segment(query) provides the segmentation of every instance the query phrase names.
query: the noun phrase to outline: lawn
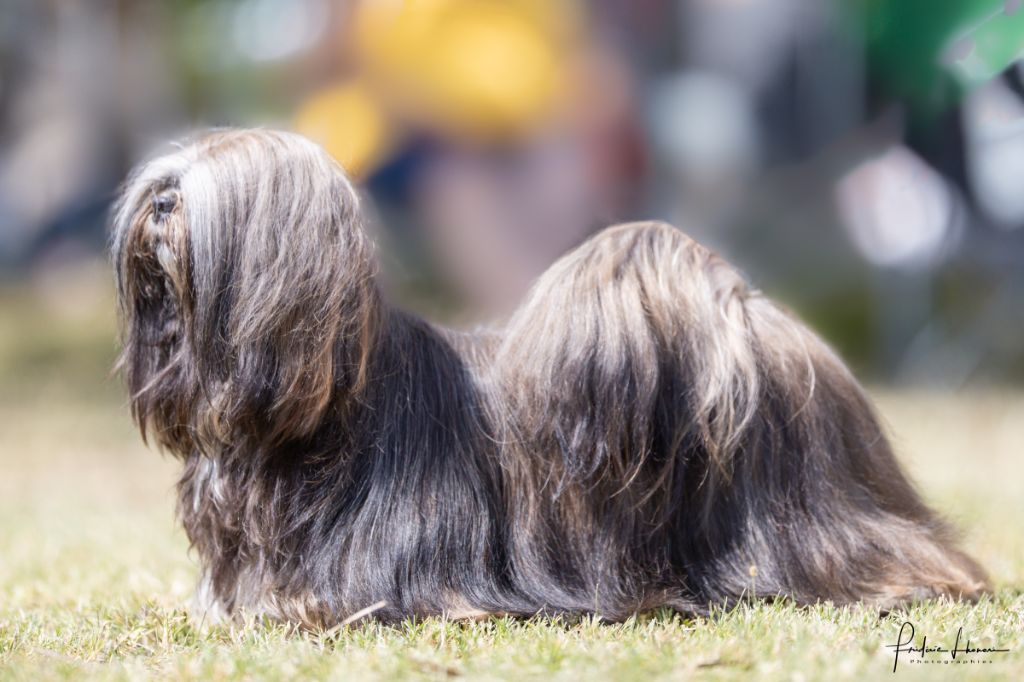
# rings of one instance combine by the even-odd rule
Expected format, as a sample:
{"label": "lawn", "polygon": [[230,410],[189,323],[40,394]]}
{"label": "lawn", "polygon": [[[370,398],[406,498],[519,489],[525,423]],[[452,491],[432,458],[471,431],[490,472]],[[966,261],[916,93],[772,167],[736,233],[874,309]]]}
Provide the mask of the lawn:
{"label": "lawn", "polygon": [[[976,389],[962,394],[882,389],[874,391],[901,454],[928,500],[965,530],[965,546],[991,570],[997,592],[977,605],[931,602],[882,617],[869,609],[752,604],[704,619],[685,619],[667,612],[645,614],[627,622],[495,619],[473,623],[427,620],[390,628],[371,623],[329,633],[303,633],[261,622],[207,629],[189,621],[185,611],[196,569],[172,514],[175,463],[142,446],[128,419],[118,385],[105,375],[113,353],[112,312],[102,275],[87,285],[41,287],[48,295],[0,292],[0,679],[97,678],[105,679],[470,678],[757,679],[1024,679],[1024,392]],[[948,654],[930,654],[925,665],[903,654],[894,677],[891,645],[906,620],[933,646],[951,647],[960,626],[972,645],[1010,649],[1008,653],[965,655],[975,662],[947,664]]]}

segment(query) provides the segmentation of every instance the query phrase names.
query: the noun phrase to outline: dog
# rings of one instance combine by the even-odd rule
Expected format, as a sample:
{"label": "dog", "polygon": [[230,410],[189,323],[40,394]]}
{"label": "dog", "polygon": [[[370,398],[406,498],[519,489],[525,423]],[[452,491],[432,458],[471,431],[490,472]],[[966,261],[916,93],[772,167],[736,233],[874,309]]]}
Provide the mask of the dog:
{"label": "dog", "polygon": [[113,215],[112,248],[121,325],[120,368],[142,436],[183,461],[177,509],[201,567],[195,607],[209,620],[252,614],[319,629],[369,614],[383,622],[430,615],[471,618],[491,614],[592,614],[615,621],[660,606],[695,615],[745,599],[785,598],[798,604],[866,602],[884,610],[925,598],[975,599],[989,588],[983,568],[958,548],[950,528],[922,502],[898,464],[868,397],[835,353],[795,318],[749,285],[731,265],[669,224],[651,221],[609,227],[557,261],[535,284],[523,305],[500,327],[467,333],[434,326],[387,303],[379,289],[375,253],[359,195],[340,167],[320,147],[294,134],[264,130],[221,130],[202,135],[132,173]]}

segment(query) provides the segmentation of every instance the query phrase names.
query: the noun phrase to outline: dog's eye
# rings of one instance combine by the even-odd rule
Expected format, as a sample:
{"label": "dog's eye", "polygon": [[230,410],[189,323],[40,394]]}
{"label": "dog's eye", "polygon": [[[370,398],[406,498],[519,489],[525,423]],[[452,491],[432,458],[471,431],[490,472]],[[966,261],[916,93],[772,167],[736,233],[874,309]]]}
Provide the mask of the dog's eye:
{"label": "dog's eye", "polygon": [[152,205],[152,211],[154,220],[158,222],[171,213],[177,205],[178,199],[177,194],[173,192],[162,192],[153,196]]}

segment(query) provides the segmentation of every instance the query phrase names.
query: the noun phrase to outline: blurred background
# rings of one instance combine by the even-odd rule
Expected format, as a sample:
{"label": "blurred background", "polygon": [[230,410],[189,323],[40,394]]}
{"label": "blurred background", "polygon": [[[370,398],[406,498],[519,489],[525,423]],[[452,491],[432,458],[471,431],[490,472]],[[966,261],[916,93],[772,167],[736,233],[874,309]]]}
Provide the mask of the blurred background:
{"label": "blurred background", "polygon": [[724,253],[766,291],[795,309],[873,382],[955,388],[980,383],[1014,384],[1024,380],[1024,115],[1024,15],[1020,0],[493,0],[190,0],[171,3],[124,0],[4,0],[0,18],[0,375],[8,399],[49,386],[120,395],[116,384],[96,380],[115,354],[111,276],[105,264],[106,222],[111,200],[129,168],[182,134],[207,126],[262,125],[294,129],[323,143],[371,196],[395,296],[424,314],[454,323],[500,318],[554,259],[601,227],[624,220],[667,219]]}

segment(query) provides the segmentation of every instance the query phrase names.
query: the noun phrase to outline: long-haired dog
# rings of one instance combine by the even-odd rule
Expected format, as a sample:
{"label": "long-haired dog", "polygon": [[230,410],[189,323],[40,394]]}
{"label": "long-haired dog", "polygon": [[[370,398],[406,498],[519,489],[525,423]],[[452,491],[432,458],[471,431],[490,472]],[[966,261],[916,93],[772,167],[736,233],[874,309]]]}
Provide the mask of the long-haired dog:
{"label": "long-haired dog", "polygon": [[798,603],[863,601],[885,607],[926,597],[974,598],[988,588],[983,570],[954,546],[949,528],[922,502],[901,470],[864,392],[834,353],[810,331],[747,284],[730,265],[671,226],[653,222],[612,226],[564,257],[538,280],[521,309],[501,328],[469,334],[438,328],[382,301],[359,198],[343,172],[319,147],[295,135],[260,130],[216,131],[141,167],[129,180],[115,216],[113,249],[122,323],[122,370],[140,431],[183,461],[178,511],[202,566],[197,602],[208,615],[262,614],[315,627],[331,625],[376,604],[375,616],[389,621],[411,615],[594,613],[614,620],[660,605],[695,613],[745,597],[786,597]]}

